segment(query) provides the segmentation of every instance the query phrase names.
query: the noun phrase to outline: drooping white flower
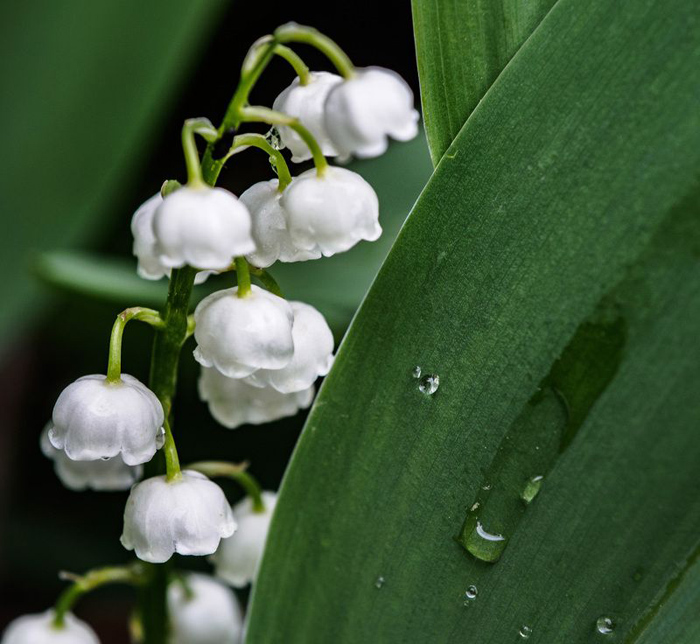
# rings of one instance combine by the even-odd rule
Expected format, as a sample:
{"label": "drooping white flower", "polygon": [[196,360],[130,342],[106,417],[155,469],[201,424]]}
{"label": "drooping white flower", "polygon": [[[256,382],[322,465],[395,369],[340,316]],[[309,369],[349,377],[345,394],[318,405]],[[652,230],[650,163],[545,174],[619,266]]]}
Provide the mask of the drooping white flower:
{"label": "drooping white flower", "polygon": [[256,245],[256,250],[245,258],[253,265],[263,269],[271,265],[276,261],[295,262],[321,258],[319,249],[304,250],[297,248],[292,241],[287,225],[286,214],[280,202],[282,195],[278,189],[279,183],[277,179],[255,183],[241,195],[240,199],[249,209],[252,219],[252,232]]}
{"label": "drooping white flower", "polygon": [[[159,192],[140,206],[134,214],[131,223],[131,231],[134,238],[133,247],[133,253],[138,259],[137,272],[140,277],[151,280],[158,280],[166,276],[170,276],[172,269],[162,264],[160,260],[156,245],[156,239],[153,230],[153,220],[156,210],[164,200]],[[195,278],[195,284],[202,284],[215,271],[199,271]]]}
{"label": "drooping white flower", "polygon": [[236,378],[244,377],[261,368],[278,369],[284,367],[291,361],[294,351],[292,335],[293,312],[287,301],[256,286],[252,286],[249,294],[244,297],[237,297],[237,287],[216,292],[203,299],[196,308],[194,315],[196,326],[194,335],[198,345],[194,352],[195,359],[205,367],[215,367],[225,375]]}
{"label": "drooping white flower", "polygon": [[254,512],[251,498],[247,497],[233,507],[233,513],[238,523],[238,531],[232,537],[222,540],[218,549],[211,559],[215,567],[216,574],[234,587],[242,587],[255,580],[260,562],[263,554],[269,528],[277,499],[277,493],[267,491],[262,493],[263,502],[265,507],[264,512]]}
{"label": "drooping white flower", "polygon": [[49,440],[48,433],[51,426],[50,423],[43,431],[40,438],[40,443],[43,454],[54,462],[54,469],[58,477],[67,488],[76,491],[91,489],[98,491],[110,491],[127,490],[142,476],[143,470],[142,465],[129,466],[119,457],[89,461],[75,461],[69,458],[64,451],[54,447]]}
{"label": "drooping white flower", "polygon": [[298,248],[309,251],[319,250],[325,257],[348,250],[361,240],[374,241],[381,235],[382,230],[378,220],[378,198],[372,187],[358,174],[347,169],[329,166],[320,177],[314,168],[298,176],[284,191],[281,203],[287,214],[287,223],[292,241]]}
{"label": "drooping white flower", "polygon": [[285,395],[270,387],[259,387],[250,385],[243,380],[227,377],[214,368],[202,367],[199,383],[200,398],[207,403],[211,414],[222,426],[233,429],[245,424],[260,424],[295,415],[300,410],[310,406],[315,392],[313,385],[305,390]]}
{"label": "drooping white flower", "polygon": [[178,268],[187,264],[201,269],[222,270],[231,265],[234,257],[248,254],[256,250],[251,234],[251,219],[247,209],[232,193],[220,188],[194,187],[184,186],[167,196],[156,209],[153,218],[153,230],[158,261],[167,268]]}
{"label": "drooping white flower", "polygon": [[236,524],[225,496],[220,487],[198,472],[185,470],[178,479],[168,481],[165,475],[146,479],[132,488],[124,513],[124,525],[121,543],[128,550],[134,550],[137,557],[151,563],[164,563],[175,553],[201,556],[211,554],[217,549],[220,539],[233,535]]}
{"label": "drooping white flower", "polygon": [[43,613],[21,616],[10,623],[5,630],[0,644],[99,644],[99,640],[96,634],[90,626],[70,613],[64,615],[64,623],[60,628],[53,625],[54,611],[49,610]]}
{"label": "drooping white flower", "polygon": [[287,366],[277,370],[263,369],[257,371],[247,378],[248,382],[256,386],[271,387],[282,393],[287,394],[306,390],[313,385],[317,378],[328,374],[333,362],[334,339],[331,331],[323,315],[313,307],[302,302],[289,302],[295,317],[292,330],[294,345],[294,356]]}
{"label": "drooping white flower", "polygon": [[79,461],[92,461],[102,458],[111,458],[119,455],[127,465],[137,465],[149,461],[156,452],[164,419],[162,406],[156,395],[134,377],[123,373],[119,382],[109,383],[104,375],[89,375],[80,378],[63,390],[56,403],[53,412],[53,426],[49,429],[48,436],[53,447],[64,450],[69,459]]}
{"label": "drooping white flower", "polygon": [[[307,85],[301,85],[298,77],[276,98],[273,104],[273,109],[297,118],[307,128],[317,141],[325,156],[336,156],[338,152],[326,132],[324,107],[326,99],[331,89],[343,81],[340,76],[326,72],[311,72],[310,81]],[[306,161],[312,157],[308,147],[295,131],[287,126],[278,127],[282,142],[292,153],[292,161],[297,162]]]}
{"label": "drooping white flower", "polygon": [[340,155],[354,155],[361,158],[375,157],[384,153],[388,146],[388,136],[400,141],[410,140],[417,135],[419,115],[414,108],[413,93],[405,81],[393,71],[378,67],[371,67],[358,70],[355,76],[334,86],[328,94],[325,104],[325,128]]}
{"label": "drooping white flower", "polygon": [[239,644],[243,630],[243,617],[237,598],[231,589],[216,579],[207,575],[191,573],[185,576],[184,585],[176,580],[170,583],[167,594],[168,606],[172,630],[170,644]]}

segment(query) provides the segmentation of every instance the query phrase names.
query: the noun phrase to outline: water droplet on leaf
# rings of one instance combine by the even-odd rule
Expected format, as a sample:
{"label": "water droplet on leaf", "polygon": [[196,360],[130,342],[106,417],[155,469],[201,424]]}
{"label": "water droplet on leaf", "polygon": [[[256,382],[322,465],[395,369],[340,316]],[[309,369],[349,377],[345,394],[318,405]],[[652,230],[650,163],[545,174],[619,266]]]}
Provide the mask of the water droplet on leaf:
{"label": "water droplet on leaf", "polygon": [[615,624],[613,620],[609,617],[605,616],[598,617],[596,624],[596,628],[599,633],[607,635],[613,633],[615,628]]}
{"label": "water droplet on leaf", "polygon": [[420,366],[415,366],[413,370],[412,371],[412,376],[417,379],[421,377],[422,373],[422,370]]}
{"label": "water droplet on leaf", "polygon": [[440,379],[439,375],[433,374],[429,374],[424,376],[420,379],[418,387],[421,393],[428,395],[432,395],[439,389]]}
{"label": "water droplet on leaf", "polygon": [[521,494],[521,499],[527,504],[531,503],[539,492],[544,478],[541,474],[533,477],[528,480],[522,493]]}
{"label": "water droplet on leaf", "polygon": [[468,600],[473,600],[477,597],[478,591],[477,587],[474,585],[470,585],[465,592],[465,599]]}
{"label": "water droplet on leaf", "polygon": [[375,587],[380,590],[383,586],[385,582],[385,578],[383,576],[379,576],[376,580],[375,583]]}
{"label": "water droplet on leaf", "polygon": [[532,633],[532,629],[530,626],[524,625],[520,628],[519,633],[520,637],[524,639],[529,639]]}

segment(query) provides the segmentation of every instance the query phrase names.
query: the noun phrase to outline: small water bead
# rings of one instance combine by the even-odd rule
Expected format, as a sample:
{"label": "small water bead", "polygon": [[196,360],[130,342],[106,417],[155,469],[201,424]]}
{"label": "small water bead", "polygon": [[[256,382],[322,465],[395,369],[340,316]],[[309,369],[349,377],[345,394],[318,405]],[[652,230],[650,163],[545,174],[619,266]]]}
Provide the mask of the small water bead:
{"label": "small water bead", "polygon": [[544,477],[540,475],[532,477],[528,480],[521,495],[521,499],[527,504],[531,503],[540,491]]}
{"label": "small water bead", "polygon": [[478,593],[478,588],[474,585],[472,585],[467,588],[464,595],[466,600],[473,600],[477,597]]}
{"label": "small water bead", "polygon": [[596,623],[596,628],[599,633],[605,635],[612,634],[615,628],[615,624],[613,620],[609,617],[605,616],[601,616]]}
{"label": "small water bead", "polygon": [[273,126],[266,134],[265,137],[266,141],[276,150],[282,149],[282,143],[281,138],[279,132],[277,128]]}
{"label": "small water bead", "polygon": [[529,639],[533,632],[531,627],[527,625],[524,625],[520,628],[519,633],[520,637],[524,639]]}
{"label": "small water bead", "polygon": [[379,576],[376,580],[375,583],[375,587],[380,590],[383,586],[385,582],[385,578],[383,576]]}
{"label": "small water bead", "polygon": [[165,442],[165,430],[162,426],[158,431],[156,435],[156,439],[155,440],[157,449],[161,449],[164,446]]}
{"label": "small water bead", "polygon": [[429,374],[420,378],[418,387],[420,392],[426,395],[432,395],[439,389],[440,379],[439,375],[433,374]]}
{"label": "small water bead", "polygon": [[412,377],[417,379],[421,377],[422,373],[422,370],[420,366],[415,366],[413,370],[412,371]]}

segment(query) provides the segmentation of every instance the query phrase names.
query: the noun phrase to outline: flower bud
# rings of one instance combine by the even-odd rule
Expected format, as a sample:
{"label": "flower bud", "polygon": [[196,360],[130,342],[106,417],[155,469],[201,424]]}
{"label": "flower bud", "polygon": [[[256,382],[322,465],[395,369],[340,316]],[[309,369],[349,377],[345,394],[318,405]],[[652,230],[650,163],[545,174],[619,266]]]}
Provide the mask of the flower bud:
{"label": "flower bud", "polygon": [[203,367],[199,381],[199,394],[201,399],[208,403],[209,410],[215,420],[225,427],[233,429],[245,424],[260,424],[295,415],[300,410],[310,406],[314,395],[313,385],[305,390],[285,395],[270,387],[252,386],[243,380],[227,377],[214,368]]}
{"label": "flower bud", "polygon": [[[343,81],[339,75],[326,72],[311,72],[310,81],[307,85],[302,86],[298,77],[276,98],[273,104],[273,109],[299,119],[302,125],[307,128],[316,140],[325,156],[336,156],[338,153],[326,131],[324,121],[325,117],[324,106],[327,97],[331,89]],[[292,152],[292,162],[300,162],[309,160],[312,156],[307,145],[294,130],[287,126],[278,127],[282,143]]]}
{"label": "flower bud", "polygon": [[299,248],[310,252],[319,250],[325,257],[348,250],[361,240],[374,241],[381,235],[382,229],[378,222],[378,198],[372,187],[359,174],[343,168],[328,167],[320,177],[314,168],[298,176],[283,193],[281,204],[287,214],[287,224],[293,243]]}
{"label": "flower bud", "polygon": [[49,610],[43,613],[21,616],[10,623],[5,630],[0,644],[99,644],[99,640],[96,634],[88,624],[78,619],[70,613],[65,614],[63,626],[58,627],[54,625],[54,610]]}
{"label": "flower bud", "polygon": [[293,312],[287,301],[256,286],[252,286],[249,294],[244,297],[237,297],[238,288],[232,288],[216,292],[203,299],[196,308],[194,314],[196,325],[194,335],[198,345],[194,352],[195,359],[205,367],[215,367],[225,375],[234,378],[244,377],[261,368],[278,369],[287,365],[292,358],[294,350],[292,335]]}
{"label": "flower bud", "polygon": [[278,189],[279,183],[277,179],[255,183],[241,195],[240,201],[248,207],[252,218],[252,234],[256,244],[256,251],[246,256],[247,260],[256,267],[265,268],[271,265],[276,261],[289,262],[295,262],[321,258],[321,253],[317,249],[303,250],[296,247],[293,243],[287,228],[286,214],[280,202],[282,194]]}
{"label": "flower bud", "polygon": [[203,574],[189,573],[184,578],[183,583],[176,581],[171,582],[168,588],[167,599],[171,625],[171,635],[170,644],[239,644],[243,630],[243,618],[237,598],[231,589],[212,577]]}
{"label": "flower bud", "polygon": [[42,432],[40,442],[42,453],[54,462],[54,469],[58,477],[65,487],[75,491],[90,489],[97,491],[112,491],[127,490],[142,476],[143,470],[142,465],[129,466],[119,457],[89,461],[74,461],[67,456],[64,451],[57,449],[51,444],[48,435],[51,425],[49,424]]}
{"label": "flower bud", "polygon": [[306,390],[313,385],[317,378],[328,374],[333,362],[334,337],[323,315],[313,307],[301,302],[289,302],[295,317],[292,330],[294,345],[294,356],[288,365],[279,370],[260,369],[247,378],[247,382],[256,386],[269,386],[282,393],[286,394]]}
{"label": "flower bud", "polygon": [[77,461],[93,461],[120,455],[126,465],[137,465],[149,461],[156,452],[164,419],[162,406],[156,395],[134,377],[123,373],[119,382],[108,382],[105,375],[89,375],[80,378],[63,390],[56,403],[53,412],[53,424],[48,433],[49,440],[55,448],[63,450],[70,459]]}
{"label": "flower bud", "polygon": [[413,94],[407,83],[393,71],[378,67],[357,70],[357,75],[332,87],[325,102],[325,128],[332,142],[340,155],[354,155],[361,158],[375,157],[384,153],[388,146],[388,136],[400,141],[406,141],[415,137],[418,131],[419,114],[414,108]]}
{"label": "flower bud", "polygon": [[272,516],[277,500],[277,493],[267,491],[262,493],[262,497],[265,508],[262,512],[254,512],[251,497],[247,497],[233,507],[233,513],[238,523],[238,531],[232,537],[222,540],[217,552],[210,558],[215,567],[216,574],[234,587],[242,587],[255,580],[260,562],[262,558]]}
{"label": "flower bud", "polygon": [[168,480],[164,475],[146,479],[132,488],[124,513],[124,525],[121,543],[128,550],[134,550],[137,557],[151,563],[164,563],[176,552],[183,555],[209,555],[216,551],[221,538],[231,536],[236,528],[236,524],[225,496],[220,487],[198,472],[185,470],[178,479]]}
{"label": "flower bud", "polygon": [[246,207],[232,194],[224,189],[204,187],[193,188],[185,186],[167,196],[156,209],[153,218],[153,231],[155,239],[155,249],[160,263],[167,268],[177,268],[188,265],[203,269],[222,270],[230,266],[234,258],[255,251],[255,245],[251,235],[251,219]]}

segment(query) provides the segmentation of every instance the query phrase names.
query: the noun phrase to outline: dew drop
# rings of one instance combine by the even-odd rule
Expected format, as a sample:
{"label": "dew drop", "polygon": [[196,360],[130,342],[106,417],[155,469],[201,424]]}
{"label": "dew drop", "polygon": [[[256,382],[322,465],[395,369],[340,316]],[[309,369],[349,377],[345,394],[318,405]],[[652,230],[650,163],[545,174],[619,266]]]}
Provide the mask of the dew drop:
{"label": "dew drop", "polygon": [[519,633],[520,637],[524,639],[529,639],[532,633],[532,629],[529,625],[524,625],[520,628]]}
{"label": "dew drop", "polygon": [[415,366],[413,370],[412,371],[412,377],[417,379],[421,377],[422,373],[422,370],[420,366]]}
{"label": "dew drop", "polygon": [[376,580],[375,583],[375,587],[380,590],[383,586],[385,582],[385,578],[383,576],[379,576]]}
{"label": "dew drop", "polygon": [[165,442],[165,430],[162,426],[158,431],[155,438],[156,445],[157,449],[161,449],[164,446]]}
{"label": "dew drop", "polygon": [[111,457],[101,457],[100,460],[103,461],[110,461],[111,459]]}
{"label": "dew drop", "polygon": [[466,600],[473,600],[477,597],[478,593],[478,588],[474,585],[470,585],[465,592],[464,596]]}
{"label": "dew drop", "polygon": [[282,143],[281,138],[279,132],[277,128],[273,126],[270,130],[266,133],[265,138],[270,145],[276,150],[282,149]]}
{"label": "dew drop", "polygon": [[528,480],[521,494],[521,498],[526,504],[530,504],[532,502],[539,492],[544,478],[541,474],[537,476],[534,476]]}
{"label": "dew drop", "polygon": [[420,392],[426,395],[432,395],[439,389],[440,379],[439,375],[433,374],[428,374],[420,378],[418,387]]}
{"label": "dew drop", "polygon": [[615,628],[615,624],[613,620],[609,617],[605,616],[598,617],[596,624],[596,628],[599,633],[605,635],[612,634]]}

